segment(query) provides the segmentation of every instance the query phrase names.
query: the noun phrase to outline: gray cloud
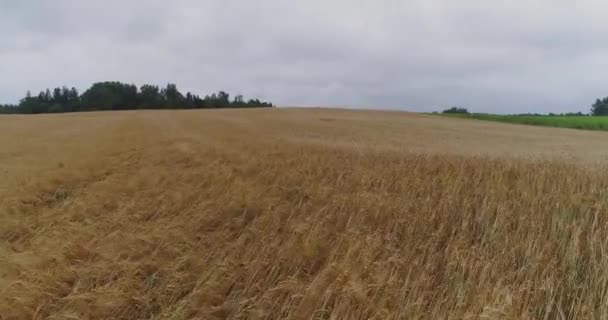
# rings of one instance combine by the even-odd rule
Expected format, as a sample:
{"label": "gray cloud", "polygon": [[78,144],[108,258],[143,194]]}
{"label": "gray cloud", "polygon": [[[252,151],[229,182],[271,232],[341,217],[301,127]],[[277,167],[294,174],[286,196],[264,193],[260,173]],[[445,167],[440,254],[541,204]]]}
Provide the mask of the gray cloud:
{"label": "gray cloud", "polygon": [[462,105],[477,111],[498,112],[545,112],[586,111],[595,97],[608,95],[603,75],[608,65],[608,26],[603,15],[608,5],[596,0],[567,1],[563,0],[513,1],[503,4],[470,0],[298,1],[264,0],[257,1],[215,0],[141,1],[7,0],[0,3],[0,101],[14,102],[29,89],[33,91],[64,84],[84,89],[94,81],[117,80],[141,84],[174,81],[183,89],[203,93],[222,89],[271,100],[279,105],[332,105],[429,111],[452,105]]}

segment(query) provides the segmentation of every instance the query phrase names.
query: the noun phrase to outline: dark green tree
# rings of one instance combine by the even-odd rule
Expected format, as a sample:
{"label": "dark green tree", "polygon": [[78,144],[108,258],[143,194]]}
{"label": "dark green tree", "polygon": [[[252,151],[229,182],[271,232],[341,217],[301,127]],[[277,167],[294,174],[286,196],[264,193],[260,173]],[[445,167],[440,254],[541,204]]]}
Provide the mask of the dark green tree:
{"label": "dark green tree", "polygon": [[62,112],[71,112],[78,111],[80,108],[80,98],[78,90],[74,87],[72,87],[69,91],[67,95],[67,102],[63,105],[62,106]]}
{"label": "dark green tree", "polygon": [[217,96],[218,101],[218,107],[222,108],[229,107],[230,105],[230,95],[227,93],[223,91],[220,91]]}
{"label": "dark green tree", "polygon": [[162,108],[165,104],[163,96],[160,94],[160,90],[158,86],[146,84],[141,86],[140,91],[138,97],[138,107],[141,108],[151,109]]}
{"label": "dark green tree", "polygon": [[81,102],[83,110],[122,110],[135,109],[138,104],[138,91],[136,85],[125,84],[118,82],[101,82],[93,84],[93,86],[82,94],[81,98]]}
{"label": "dark green tree", "polygon": [[30,91],[27,91],[25,98],[21,99],[19,107],[21,113],[29,114],[33,114],[46,113],[48,112],[49,105],[43,101],[41,101],[36,97],[32,96]]}
{"label": "dark green tree", "polygon": [[161,94],[168,108],[178,108],[182,107],[185,100],[184,96],[180,93],[175,84],[169,83],[166,87],[161,90]]}
{"label": "dark green tree", "polygon": [[608,97],[606,97],[602,99],[597,99],[595,103],[592,105],[591,110],[591,114],[594,116],[604,116],[608,115]]}

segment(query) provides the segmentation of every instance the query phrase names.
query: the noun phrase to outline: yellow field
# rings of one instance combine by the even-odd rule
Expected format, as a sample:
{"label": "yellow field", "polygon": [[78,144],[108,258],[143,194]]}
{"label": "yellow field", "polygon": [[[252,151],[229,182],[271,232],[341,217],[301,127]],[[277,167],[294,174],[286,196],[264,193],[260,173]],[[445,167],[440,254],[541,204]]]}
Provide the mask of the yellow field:
{"label": "yellow field", "polygon": [[603,163],[608,155],[608,133],[520,126],[392,112],[346,111],[323,109],[270,109],[262,110],[154,111],[0,117],[0,320],[11,319],[455,319],[603,319],[608,317],[608,169]]}

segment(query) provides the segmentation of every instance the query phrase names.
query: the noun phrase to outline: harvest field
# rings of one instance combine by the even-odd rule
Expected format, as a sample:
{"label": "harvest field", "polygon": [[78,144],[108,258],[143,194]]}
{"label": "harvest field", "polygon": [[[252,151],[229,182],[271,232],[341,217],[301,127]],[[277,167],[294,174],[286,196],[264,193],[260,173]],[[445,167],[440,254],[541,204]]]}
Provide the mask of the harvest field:
{"label": "harvest field", "polygon": [[471,114],[443,114],[451,117],[460,118],[482,120],[520,124],[555,127],[592,130],[599,130],[608,131],[608,116],[586,116],[582,115],[578,116],[552,115],[503,115],[493,114],[473,113]]}
{"label": "harvest field", "polygon": [[0,319],[387,319],[583,319],[608,317],[608,133],[523,126],[397,112],[318,109],[258,109],[254,110],[136,111],[0,117]]}

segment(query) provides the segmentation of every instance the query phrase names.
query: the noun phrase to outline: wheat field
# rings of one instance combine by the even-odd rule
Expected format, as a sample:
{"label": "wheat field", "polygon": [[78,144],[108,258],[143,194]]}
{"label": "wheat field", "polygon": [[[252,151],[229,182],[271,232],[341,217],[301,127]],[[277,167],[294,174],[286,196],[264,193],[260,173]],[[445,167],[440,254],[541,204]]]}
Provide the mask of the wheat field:
{"label": "wheat field", "polygon": [[0,117],[0,320],[17,319],[608,319],[608,204],[608,133],[532,127],[393,112],[314,109],[289,109],[182,111],[143,111]]}

